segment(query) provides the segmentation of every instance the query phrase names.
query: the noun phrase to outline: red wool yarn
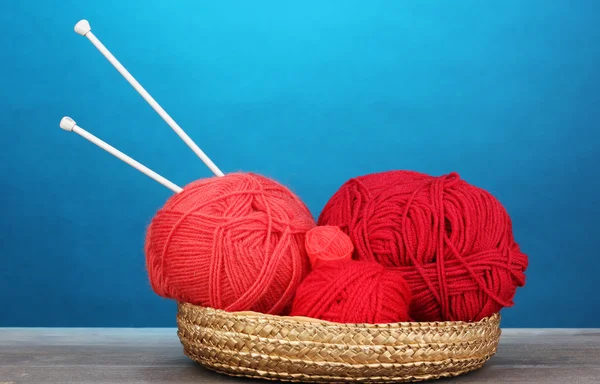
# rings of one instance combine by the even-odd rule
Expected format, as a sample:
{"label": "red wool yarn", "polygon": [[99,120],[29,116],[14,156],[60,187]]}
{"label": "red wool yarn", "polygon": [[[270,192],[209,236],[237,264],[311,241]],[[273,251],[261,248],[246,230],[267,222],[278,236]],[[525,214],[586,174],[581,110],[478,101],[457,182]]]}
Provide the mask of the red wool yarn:
{"label": "red wool yarn", "polygon": [[305,242],[306,250],[312,265],[314,267],[323,262],[328,262],[351,259],[354,248],[350,238],[337,226],[318,226],[307,232]]}
{"label": "red wool yarn", "polygon": [[188,185],[179,193],[171,197],[153,219],[147,231],[145,250],[150,281],[155,292],[162,296],[184,302],[230,311],[250,310],[264,313],[281,314],[288,310],[297,287],[308,271],[309,264],[304,245],[305,233],[316,225],[305,204],[288,189],[277,182],[256,174],[234,173],[225,176],[199,180]]}
{"label": "red wool yarn", "polygon": [[298,289],[293,303],[291,315],[308,317],[340,323],[392,323],[410,320],[408,311],[411,294],[408,286],[400,273],[387,269],[378,263],[355,261],[350,259],[353,249],[351,239],[336,226],[316,227],[306,234],[306,248],[314,267],[312,271],[302,283]]}
{"label": "red wool yarn", "polygon": [[455,173],[437,177],[409,171],[390,171],[353,178],[345,183],[327,203],[318,220],[318,225],[336,225],[349,235],[355,246],[354,259],[376,262],[395,269],[405,278],[413,294],[410,311],[411,317],[417,321],[476,321],[498,312],[501,308],[513,305],[512,300],[517,288],[525,284],[525,272],[529,259],[521,251],[513,236],[511,220],[504,208],[490,193],[467,183]]}

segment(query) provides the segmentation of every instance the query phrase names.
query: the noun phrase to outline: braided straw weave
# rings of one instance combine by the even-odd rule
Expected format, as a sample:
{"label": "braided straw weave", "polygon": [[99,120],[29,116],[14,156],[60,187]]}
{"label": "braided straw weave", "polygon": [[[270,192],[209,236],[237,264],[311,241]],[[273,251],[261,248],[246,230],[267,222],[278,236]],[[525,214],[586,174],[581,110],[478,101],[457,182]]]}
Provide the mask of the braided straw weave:
{"label": "braided straw weave", "polygon": [[187,356],[208,368],[229,375],[288,381],[317,382],[377,382],[381,383],[419,381],[459,375],[480,368],[496,351],[500,335],[500,318],[498,314],[475,323],[455,322],[408,323],[378,325],[362,324],[337,324],[308,318],[272,316],[249,312],[228,313],[224,311],[180,303],[178,309],[177,321],[179,329],[178,334]]}

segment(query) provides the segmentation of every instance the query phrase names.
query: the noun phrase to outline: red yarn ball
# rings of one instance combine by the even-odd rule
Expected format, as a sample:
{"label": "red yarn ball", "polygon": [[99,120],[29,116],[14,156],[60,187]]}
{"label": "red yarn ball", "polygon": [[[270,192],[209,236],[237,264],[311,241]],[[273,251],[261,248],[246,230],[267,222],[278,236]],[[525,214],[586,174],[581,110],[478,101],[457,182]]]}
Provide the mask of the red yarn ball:
{"label": "red yarn ball", "polygon": [[221,177],[199,180],[185,187],[183,191],[171,197],[155,216],[148,228],[145,247],[149,277],[154,291],[161,296],[184,302],[231,311],[250,310],[265,313],[280,314],[289,308],[297,287],[309,269],[308,258],[305,251],[304,240],[306,232],[315,226],[314,220],[304,203],[288,189],[275,181],[253,174],[234,173]]}
{"label": "red yarn ball", "polygon": [[403,275],[410,287],[413,295],[410,311],[411,317],[418,321],[436,321],[440,320],[473,321],[492,315],[504,307],[513,305],[512,300],[517,288],[525,284],[525,271],[528,265],[527,256],[521,252],[513,236],[511,220],[502,205],[489,193],[465,182],[455,173],[438,177],[407,171],[391,171],[353,178],[338,190],[326,205],[319,218],[318,225],[336,225],[349,235],[355,246],[354,259],[378,262],[385,266],[394,267]]}
{"label": "red yarn ball", "polygon": [[309,317],[339,323],[392,323],[411,320],[408,313],[411,294],[410,289],[400,273],[386,268],[377,263],[348,260],[343,260],[321,264],[313,270],[299,286],[292,307],[291,315]]}
{"label": "red yarn ball", "polygon": [[351,239],[336,226],[317,226],[306,234],[306,248],[314,268],[298,289],[292,308],[291,315],[310,317],[340,323],[391,323],[409,320],[408,307],[410,300],[410,290],[400,273],[389,270],[377,263],[353,261],[350,259],[353,249]]}
{"label": "red yarn ball", "polygon": [[318,226],[307,232],[305,242],[306,251],[313,267],[315,267],[320,263],[351,259],[354,247],[350,238],[337,226]]}

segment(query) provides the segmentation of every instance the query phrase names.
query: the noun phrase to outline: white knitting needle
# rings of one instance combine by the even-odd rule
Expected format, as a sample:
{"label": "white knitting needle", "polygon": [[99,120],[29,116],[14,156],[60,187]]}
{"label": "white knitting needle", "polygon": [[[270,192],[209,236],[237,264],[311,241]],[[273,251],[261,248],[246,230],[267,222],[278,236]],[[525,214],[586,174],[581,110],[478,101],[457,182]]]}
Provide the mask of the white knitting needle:
{"label": "white knitting needle", "polygon": [[63,130],[76,133],[96,145],[123,161],[143,173],[176,193],[182,192],[182,188],[173,183],[135,160],[93,135],[77,125],[73,119],[65,116],[60,120],[60,126]]}
{"label": "white knitting needle", "polygon": [[223,176],[223,173],[212,161],[195,143],[175,121],[171,117],[141,85],[124,67],[100,41],[96,37],[91,31],[90,23],[86,20],[81,20],[75,26],[74,31],[83,36],[87,37],[90,41],[108,60],[146,101],[181,138],[192,150],[208,167],[216,176]]}

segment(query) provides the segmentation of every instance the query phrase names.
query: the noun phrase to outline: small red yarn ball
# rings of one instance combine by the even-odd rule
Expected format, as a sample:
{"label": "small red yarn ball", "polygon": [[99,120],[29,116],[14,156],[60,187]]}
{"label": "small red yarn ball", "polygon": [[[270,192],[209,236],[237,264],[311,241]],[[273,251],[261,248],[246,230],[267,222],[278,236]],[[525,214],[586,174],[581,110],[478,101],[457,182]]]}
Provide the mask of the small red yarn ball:
{"label": "small red yarn ball", "polygon": [[378,263],[348,260],[342,260],[323,264],[314,269],[305,279],[298,288],[292,307],[291,315],[309,317],[339,323],[393,323],[405,321],[410,321],[409,313],[410,289],[400,273],[386,268]]}
{"label": "small red yarn ball", "polygon": [[291,316],[302,316],[340,323],[392,323],[410,320],[408,311],[411,295],[409,287],[400,273],[387,269],[378,263],[354,261],[350,259],[353,249],[351,239],[338,228],[331,226],[317,226],[306,234],[306,248],[314,268],[301,284],[296,293],[291,312]]}
{"label": "small red yarn ball", "polygon": [[337,226],[318,226],[307,232],[305,242],[306,251],[313,267],[315,267],[320,263],[351,259],[354,247],[350,238]]}
{"label": "small red yarn ball", "polygon": [[149,277],[153,290],[161,296],[184,302],[230,311],[253,311],[272,314],[281,314],[289,310],[295,291],[310,268],[304,245],[305,233],[316,225],[306,205],[286,187],[266,177],[249,173],[232,173],[225,176],[199,180],[188,185],[179,193],[171,197],[153,219],[147,231],[145,250]]}
{"label": "small red yarn ball", "polygon": [[464,181],[456,173],[435,177],[411,171],[389,171],[354,178],[345,183],[330,199],[319,216],[318,225],[336,225],[349,235],[355,246],[354,259],[375,262],[394,268],[405,278],[413,294],[410,311],[411,317],[417,321],[476,321],[500,311],[503,307],[512,306],[517,287],[524,286],[528,259],[514,240],[511,219],[502,205],[491,194]]}

